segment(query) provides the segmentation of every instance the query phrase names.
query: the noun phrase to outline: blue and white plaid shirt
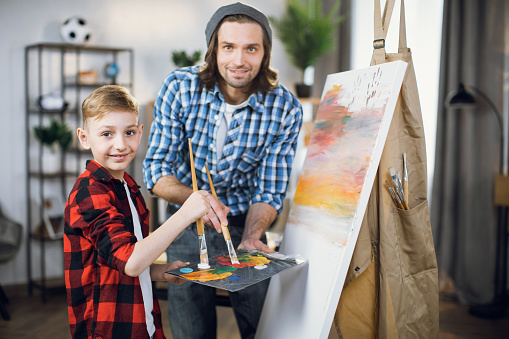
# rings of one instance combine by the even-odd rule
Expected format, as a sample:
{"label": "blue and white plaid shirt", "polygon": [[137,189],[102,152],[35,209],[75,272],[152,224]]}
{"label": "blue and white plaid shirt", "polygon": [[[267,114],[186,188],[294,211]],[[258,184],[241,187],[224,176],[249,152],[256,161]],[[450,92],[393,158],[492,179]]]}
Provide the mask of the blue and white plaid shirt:
{"label": "blue and white plaid shirt", "polygon": [[258,92],[251,95],[247,100],[247,105],[234,111],[224,146],[222,156],[218,162],[216,145],[218,128],[223,118],[226,103],[217,86],[211,91],[207,91],[200,82],[197,73],[199,66],[178,69],[166,77],[155,104],[148,150],[143,164],[144,180],[147,187],[150,191],[159,178],[170,175],[191,186],[192,182],[188,145],[188,138],[191,138],[198,188],[210,191],[205,165],[208,166],[218,198],[230,208],[230,215],[234,216],[247,212],[251,204],[260,202],[269,204],[280,212],[286,191],[297,144],[297,139],[302,123],[302,107],[294,95],[280,84],[272,91],[265,94]]}

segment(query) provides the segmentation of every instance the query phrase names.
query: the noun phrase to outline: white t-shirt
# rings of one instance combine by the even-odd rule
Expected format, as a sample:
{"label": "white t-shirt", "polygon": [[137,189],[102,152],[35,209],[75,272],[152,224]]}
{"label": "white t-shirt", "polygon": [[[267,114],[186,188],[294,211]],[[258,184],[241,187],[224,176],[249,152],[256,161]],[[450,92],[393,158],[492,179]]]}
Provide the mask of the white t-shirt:
{"label": "white t-shirt", "polygon": [[247,101],[237,105],[233,105],[226,103],[224,115],[218,130],[217,139],[217,161],[219,161],[222,156],[224,146],[227,136],[233,113],[236,109],[241,108],[247,105]]}
{"label": "white t-shirt", "polygon": [[[149,336],[152,337],[155,332],[155,327],[154,320],[152,314],[153,306],[153,302],[152,283],[150,273],[150,265],[139,276],[140,283],[144,304],[145,314],[147,329]],[[139,216],[131,198],[129,190],[126,182],[124,180],[124,185],[128,198],[133,220],[135,235],[138,241],[142,240],[143,238]]]}

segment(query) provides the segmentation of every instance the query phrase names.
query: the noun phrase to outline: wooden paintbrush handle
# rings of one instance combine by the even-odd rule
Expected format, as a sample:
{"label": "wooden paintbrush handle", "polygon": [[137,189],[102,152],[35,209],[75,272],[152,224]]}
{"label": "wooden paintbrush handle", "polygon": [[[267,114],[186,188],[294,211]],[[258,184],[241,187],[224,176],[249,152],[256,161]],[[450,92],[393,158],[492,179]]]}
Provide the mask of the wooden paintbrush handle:
{"label": "wooden paintbrush handle", "polygon": [[[190,164],[192,176],[193,193],[194,192],[198,191],[196,175],[194,164],[193,153],[191,140],[192,139],[188,138],[190,157]],[[204,227],[202,218],[200,218],[196,221],[197,227],[197,231],[198,235],[203,235],[204,233]]]}
{"label": "wooden paintbrush handle", "polygon": [[196,220],[197,230],[198,235],[203,235],[204,233],[204,226],[202,218],[200,218]]}
{"label": "wooden paintbrush handle", "polygon": [[405,199],[405,202],[408,210],[409,207],[409,194],[408,185],[408,181],[403,181],[403,191]]}
{"label": "wooden paintbrush handle", "polygon": [[222,231],[225,241],[231,240],[231,237],[227,226],[222,223],[221,224]]}
{"label": "wooden paintbrush handle", "polygon": [[207,164],[205,164],[205,168],[206,168],[207,175],[209,182],[209,184],[211,191],[212,194],[219,203],[215,189],[213,185],[212,179],[208,168]]}
{"label": "wooden paintbrush handle", "polygon": [[188,138],[189,147],[190,157],[190,164],[192,176],[192,178],[193,192],[198,191],[196,175],[194,163],[193,153],[191,140],[192,139]]}
{"label": "wooden paintbrush handle", "polygon": [[[209,187],[210,185],[211,192],[215,199],[219,202],[212,180],[207,164],[205,164],[205,166],[209,182]],[[222,231],[225,241],[231,240],[230,234],[228,228],[226,224],[221,223],[221,227]]]}

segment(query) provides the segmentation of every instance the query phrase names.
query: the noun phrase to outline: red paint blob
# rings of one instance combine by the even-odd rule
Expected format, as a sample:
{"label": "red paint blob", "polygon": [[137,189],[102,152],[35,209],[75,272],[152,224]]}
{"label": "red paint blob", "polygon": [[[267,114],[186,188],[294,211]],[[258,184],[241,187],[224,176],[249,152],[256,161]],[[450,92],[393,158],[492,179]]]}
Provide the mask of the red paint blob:
{"label": "red paint blob", "polygon": [[225,266],[229,266],[237,268],[242,268],[250,266],[250,264],[245,262],[242,262],[238,264],[232,264],[230,258],[231,257],[224,255],[226,256],[222,256],[218,257],[218,263]]}

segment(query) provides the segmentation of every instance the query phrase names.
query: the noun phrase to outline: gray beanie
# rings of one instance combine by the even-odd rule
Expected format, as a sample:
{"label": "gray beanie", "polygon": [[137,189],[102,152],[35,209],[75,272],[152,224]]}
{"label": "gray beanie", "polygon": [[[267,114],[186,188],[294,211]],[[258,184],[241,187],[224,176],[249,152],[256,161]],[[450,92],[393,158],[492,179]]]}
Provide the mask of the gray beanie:
{"label": "gray beanie", "polygon": [[272,40],[272,31],[269,24],[269,21],[265,15],[253,7],[238,2],[233,4],[232,4],[221,7],[215,12],[207,24],[205,32],[207,45],[208,47],[210,45],[211,39],[214,32],[219,24],[224,18],[228,16],[241,14],[248,16],[259,23],[263,27],[267,33],[269,38],[269,42],[271,46]]}

